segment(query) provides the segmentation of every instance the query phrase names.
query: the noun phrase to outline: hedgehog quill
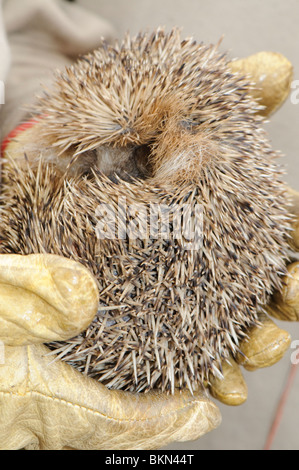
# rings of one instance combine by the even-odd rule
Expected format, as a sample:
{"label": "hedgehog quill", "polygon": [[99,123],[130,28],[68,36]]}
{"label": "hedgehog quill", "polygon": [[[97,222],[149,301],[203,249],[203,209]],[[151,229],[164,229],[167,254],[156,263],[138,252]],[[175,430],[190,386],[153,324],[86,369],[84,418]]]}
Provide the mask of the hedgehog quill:
{"label": "hedgehog quill", "polygon": [[[221,375],[221,362],[237,352],[250,327],[258,323],[258,317],[272,292],[281,288],[281,276],[286,273],[287,237],[290,226],[285,185],[281,179],[283,173],[276,161],[280,154],[273,150],[257,113],[259,106],[250,95],[252,87],[248,80],[230,71],[227,57],[214,46],[199,44],[192,39],[182,40],[177,29],[167,33],[160,29],[151,34],[142,34],[111,46],[106,44],[57,75],[51,90],[45,91],[36,109],[36,124],[32,127],[15,160],[4,167],[1,243],[1,253],[25,253],[48,252],[70,257],[90,268],[99,283],[100,303],[97,316],[85,332],[69,341],[49,345],[55,354],[81,371],[112,388],[134,391],[147,391],[153,388],[171,392],[177,387],[195,390],[214,375]],[[182,219],[180,209],[189,206],[189,219],[194,220],[198,206],[201,210],[200,246],[190,250],[179,237],[134,237],[128,232],[122,237],[98,237],[99,207],[113,208],[121,214],[117,221],[117,233],[123,230],[124,219],[135,220],[126,208],[141,206],[150,211],[151,207],[177,208]],[[170,214],[169,227],[173,231],[176,219]]]}

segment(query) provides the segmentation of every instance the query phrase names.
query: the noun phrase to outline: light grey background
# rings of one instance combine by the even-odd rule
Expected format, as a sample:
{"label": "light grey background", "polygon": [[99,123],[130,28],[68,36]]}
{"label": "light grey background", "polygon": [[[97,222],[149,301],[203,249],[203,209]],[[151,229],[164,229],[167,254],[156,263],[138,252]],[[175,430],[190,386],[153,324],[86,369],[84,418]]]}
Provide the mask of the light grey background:
{"label": "light grey background", "polygon": [[[159,26],[164,26],[168,29],[174,26],[182,27],[182,36],[194,36],[197,40],[212,43],[218,42],[219,38],[224,36],[220,49],[230,51],[231,57],[244,57],[262,50],[276,51],[284,54],[294,64],[294,79],[299,80],[299,0],[138,0],[77,0],[77,2],[110,21],[121,38],[127,30],[133,34],[145,29],[151,30]],[[291,349],[279,364],[271,368],[251,373],[244,371],[249,391],[248,402],[240,407],[232,408],[219,404],[223,418],[223,423],[219,428],[197,441],[179,444],[173,442],[167,449],[262,449],[275,412],[278,401],[288,375],[291,363],[290,358],[293,351]],[[267,126],[274,147],[286,154],[282,161],[287,170],[286,181],[299,191],[298,151],[299,147],[299,104],[294,105],[289,98]],[[282,421],[273,446],[274,449],[299,449],[298,421],[299,417],[299,370],[286,406]],[[299,339],[299,323],[295,324],[279,322],[279,326],[283,327],[291,333],[293,340]]]}
{"label": "light grey background", "polygon": [[[120,37],[128,30],[133,34],[145,29],[152,29],[158,26],[169,28],[173,26],[182,27],[182,35],[193,36],[200,41],[215,43],[224,35],[221,49],[230,51],[231,57],[242,57],[264,50],[279,52],[285,55],[294,65],[294,79],[299,79],[299,0],[293,0],[125,0],[78,0],[78,2],[111,21]],[[289,372],[291,349],[282,361],[274,367],[252,373],[244,372],[248,384],[249,394],[247,403],[236,408],[219,405],[223,416],[223,423],[219,428],[198,441],[169,445],[167,449],[262,449],[273,418],[278,401]],[[283,162],[288,172],[286,179],[289,184],[299,191],[299,104],[294,106],[289,99],[267,125],[274,147],[282,151],[285,155]],[[282,421],[272,449],[299,449],[299,444],[299,370],[286,406]],[[279,322],[279,325],[290,332],[293,340],[299,339],[299,325]]]}

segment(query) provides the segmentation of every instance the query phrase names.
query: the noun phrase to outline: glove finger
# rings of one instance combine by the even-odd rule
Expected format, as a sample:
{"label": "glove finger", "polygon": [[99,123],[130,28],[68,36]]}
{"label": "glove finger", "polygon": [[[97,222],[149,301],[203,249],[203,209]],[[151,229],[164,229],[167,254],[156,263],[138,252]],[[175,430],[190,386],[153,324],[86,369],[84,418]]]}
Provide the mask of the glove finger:
{"label": "glove finger", "polygon": [[39,342],[66,340],[78,334],[88,326],[96,315],[99,300],[97,286],[93,277],[85,267],[73,261],[54,255],[31,255],[27,256],[15,255],[0,255],[0,339],[6,344],[14,346]]}
{"label": "glove finger", "polygon": [[49,358],[45,356],[49,350],[43,345],[5,349],[5,364],[0,367],[0,449],[15,449],[25,447],[56,450],[64,448],[80,449],[85,450],[102,449],[156,449],[175,441],[194,440],[220,425],[221,417],[218,407],[201,391],[192,395],[186,391],[176,391],[174,395],[153,392],[136,394],[119,391],[111,391],[96,381],[83,375],[64,362],[60,361],[49,364]]}
{"label": "glove finger", "polygon": [[212,396],[221,402],[227,405],[234,406],[238,406],[242,404],[247,400],[248,394],[248,389],[240,368],[238,364],[230,357],[228,361],[223,362],[222,367],[222,372],[223,378],[217,377],[216,376],[211,379],[209,389]]}
{"label": "glove finger", "polygon": [[[282,287],[281,291],[276,291],[272,297],[267,307],[267,310],[270,315],[280,320],[291,321],[299,321],[299,262],[294,262],[287,267],[287,273],[282,280]],[[299,250],[299,192],[296,191],[289,187],[287,196],[289,197],[290,205],[290,212],[293,214],[294,218],[292,222],[292,229],[290,232],[290,245],[292,250]]]}
{"label": "glove finger", "polygon": [[237,354],[236,360],[238,364],[243,366],[246,370],[253,371],[260,368],[269,367],[277,363],[284,355],[289,348],[291,341],[289,333],[281,329],[269,318],[265,315],[260,315],[260,321],[261,325],[253,327],[250,332],[248,340],[243,340],[240,346],[240,353]]}
{"label": "glove finger", "polygon": [[284,277],[282,290],[279,292],[275,292],[271,299],[267,308],[268,313],[272,316],[280,320],[291,321],[299,321],[299,262],[291,263],[287,268],[288,274]]}
{"label": "glove finger", "polygon": [[293,77],[293,68],[291,63],[281,54],[272,52],[261,52],[243,59],[237,60],[230,63],[231,70],[247,76],[254,82],[255,86],[252,91],[252,95],[264,108],[258,113],[264,116],[268,116],[276,111],[283,103],[289,94]]}

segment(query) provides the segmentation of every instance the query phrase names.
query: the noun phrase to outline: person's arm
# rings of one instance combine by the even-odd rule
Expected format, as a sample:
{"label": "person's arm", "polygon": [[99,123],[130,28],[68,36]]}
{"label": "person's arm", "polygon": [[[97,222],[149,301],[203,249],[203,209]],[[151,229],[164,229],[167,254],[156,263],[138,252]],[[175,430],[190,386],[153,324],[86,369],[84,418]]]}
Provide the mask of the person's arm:
{"label": "person's arm", "polygon": [[[2,0],[0,0],[0,110],[5,101],[5,82],[10,66],[10,50],[8,42],[5,28],[3,19]],[[3,138],[2,131],[2,125],[0,128],[0,138]]]}
{"label": "person's arm", "polygon": [[[7,76],[10,64],[10,51],[9,47],[6,33],[3,20],[2,1],[3,0],[0,0],[0,79],[3,83],[4,82]],[[3,104],[3,102],[1,103],[0,101],[0,104]]]}

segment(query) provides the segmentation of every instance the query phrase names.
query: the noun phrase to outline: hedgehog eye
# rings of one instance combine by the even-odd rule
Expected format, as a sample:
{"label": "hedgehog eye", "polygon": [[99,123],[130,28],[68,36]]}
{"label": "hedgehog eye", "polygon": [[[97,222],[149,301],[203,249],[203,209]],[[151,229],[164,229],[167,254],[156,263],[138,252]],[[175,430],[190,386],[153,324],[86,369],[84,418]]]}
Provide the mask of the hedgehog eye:
{"label": "hedgehog eye", "polygon": [[140,178],[145,179],[149,178],[149,177],[153,176],[152,166],[151,163],[150,158],[152,150],[151,146],[147,144],[136,147],[133,152],[133,158],[135,165],[135,167],[140,176]]}
{"label": "hedgehog eye", "polygon": [[129,181],[133,178],[142,179],[146,179],[153,175],[152,174],[150,160],[151,150],[151,146],[149,144],[133,147],[99,147],[96,151],[96,166],[99,171],[107,175],[111,179],[116,182],[120,178]]}

